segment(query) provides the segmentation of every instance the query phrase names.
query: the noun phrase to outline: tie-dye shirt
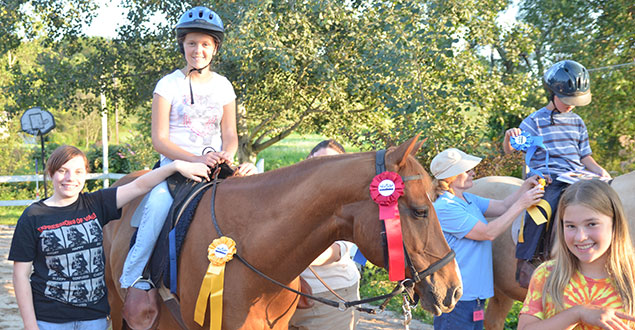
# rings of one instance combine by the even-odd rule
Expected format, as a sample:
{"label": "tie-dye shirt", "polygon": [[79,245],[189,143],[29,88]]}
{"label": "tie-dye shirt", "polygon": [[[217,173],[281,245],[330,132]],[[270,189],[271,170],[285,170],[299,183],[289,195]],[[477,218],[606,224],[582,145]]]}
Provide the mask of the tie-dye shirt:
{"label": "tie-dye shirt", "polygon": [[[611,279],[607,278],[603,279],[595,279],[585,276],[577,270],[564,291],[564,308],[567,309],[577,305],[590,305],[606,307],[625,312],[621,299],[614,287]],[[543,288],[548,277],[552,272],[554,265],[554,260],[544,263],[536,269],[532,277],[524,303],[520,313],[525,314],[532,315],[542,320],[550,318],[557,314],[551,296],[547,297],[545,306],[543,306],[542,299]],[[578,324],[573,330],[590,330],[601,329],[600,327],[592,326],[585,324]],[[635,322],[631,322],[628,326],[635,327]]]}

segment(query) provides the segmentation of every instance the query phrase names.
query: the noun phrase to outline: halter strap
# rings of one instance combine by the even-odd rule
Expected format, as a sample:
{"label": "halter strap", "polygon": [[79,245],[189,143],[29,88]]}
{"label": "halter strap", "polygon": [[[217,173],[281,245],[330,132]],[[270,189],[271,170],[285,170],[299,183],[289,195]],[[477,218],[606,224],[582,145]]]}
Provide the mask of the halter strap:
{"label": "halter strap", "polygon": [[[421,272],[417,271],[412,262],[404,243],[403,242],[404,257],[407,265],[411,273],[411,279],[414,283],[418,283],[428,276],[439,270],[448,263],[455,257],[455,251],[451,249],[444,257],[431,264],[430,266]],[[383,149],[376,152],[376,159],[375,161],[376,175],[386,171],[385,158],[386,150]],[[386,236],[385,231],[385,225],[384,228],[384,232],[381,236],[382,240],[382,244],[384,251],[384,264],[388,265]],[[417,175],[409,176],[402,176],[402,181],[406,182],[407,181],[423,179],[422,173]]]}
{"label": "halter strap", "polygon": [[[376,152],[375,164],[376,174],[379,174],[386,171],[385,160],[386,149],[383,149]],[[407,176],[402,176],[402,181],[405,182],[407,181],[423,179],[424,176],[421,174],[417,174],[419,175]]]}

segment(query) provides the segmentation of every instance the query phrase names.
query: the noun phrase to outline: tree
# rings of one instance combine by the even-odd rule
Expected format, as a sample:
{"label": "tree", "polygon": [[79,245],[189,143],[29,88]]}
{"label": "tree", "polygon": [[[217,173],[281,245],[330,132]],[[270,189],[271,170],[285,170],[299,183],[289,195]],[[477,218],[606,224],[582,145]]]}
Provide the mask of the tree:
{"label": "tree", "polygon": [[[633,33],[635,26],[633,15],[635,7],[631,1],[618,0],[614,1],[573,1],[527,0],[522,2],[520,19],[539,31],[539,37],[535,39],[534,61],[539,75],[552,63],[565,59],[573,59],[585,65],[590,71],[593,100],[590,105],[575,110],[585,119],[596,159],[604,166],[619,173],[635,169],[632,152],[627,152],[633,146],[623,141],[632,141],[635,137],[635,102],[633,98],[635,65],[623,66],[615,66],[622,64],[632,64],[635,57],[635,48],[633,44]],[[620,163],[629,165],[620,167]]]}

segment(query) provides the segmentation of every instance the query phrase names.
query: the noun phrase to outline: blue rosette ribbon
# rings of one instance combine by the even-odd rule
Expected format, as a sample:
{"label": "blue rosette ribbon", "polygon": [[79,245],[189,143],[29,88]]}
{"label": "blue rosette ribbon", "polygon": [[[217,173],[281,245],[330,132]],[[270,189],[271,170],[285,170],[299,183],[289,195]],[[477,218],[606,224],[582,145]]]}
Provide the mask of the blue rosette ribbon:
{"label": "blue rosette ribbon", "polygon": [[548,172],[549,154],[543,142],[543,136],[533,136],[528,133],[523,131],[520,135],[510,138],[510,143],[513,148],[517,150],[522,151],[526,153],[525,158],[525,162],[529,170],[529,174],[535,174],[544,179],[544,176],[541,171],[534,169],[529,165],[530,161],[533,156],[535,152],[539,147],[545,150],[546,157],[545,160],[545,166]]}

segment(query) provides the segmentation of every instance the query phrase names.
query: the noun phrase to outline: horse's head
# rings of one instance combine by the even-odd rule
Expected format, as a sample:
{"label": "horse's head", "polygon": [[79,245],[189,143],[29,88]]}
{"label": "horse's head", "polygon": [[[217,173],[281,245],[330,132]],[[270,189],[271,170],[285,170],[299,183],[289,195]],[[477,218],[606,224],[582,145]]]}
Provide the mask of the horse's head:
{"label": "horse's head", "polygon": [[[431,200],[433,189],[430,177],[414,156],[423,143],[415,137],[400,146],[387,150],[385,157],[385,170],[397,173],[403,178],[404,184],[403,195],[398,199],[398,204],[403,241],[406,251],[405,256],[406,278],[411,278],[415,283],[415,291],[419,294],[423,308],[437,315],[451,310],[458,301],[462,293],[462,284],[456,261],[452,258],[453,254],[444,237]],[[354,219],[354,240],[362,252],[373,264],[385,267],[384,256],[385,252],[381,242],[382,224],[378,216],[378,206],[370,199],[351,206],[348,210],[355,214],[350,214]]]}

